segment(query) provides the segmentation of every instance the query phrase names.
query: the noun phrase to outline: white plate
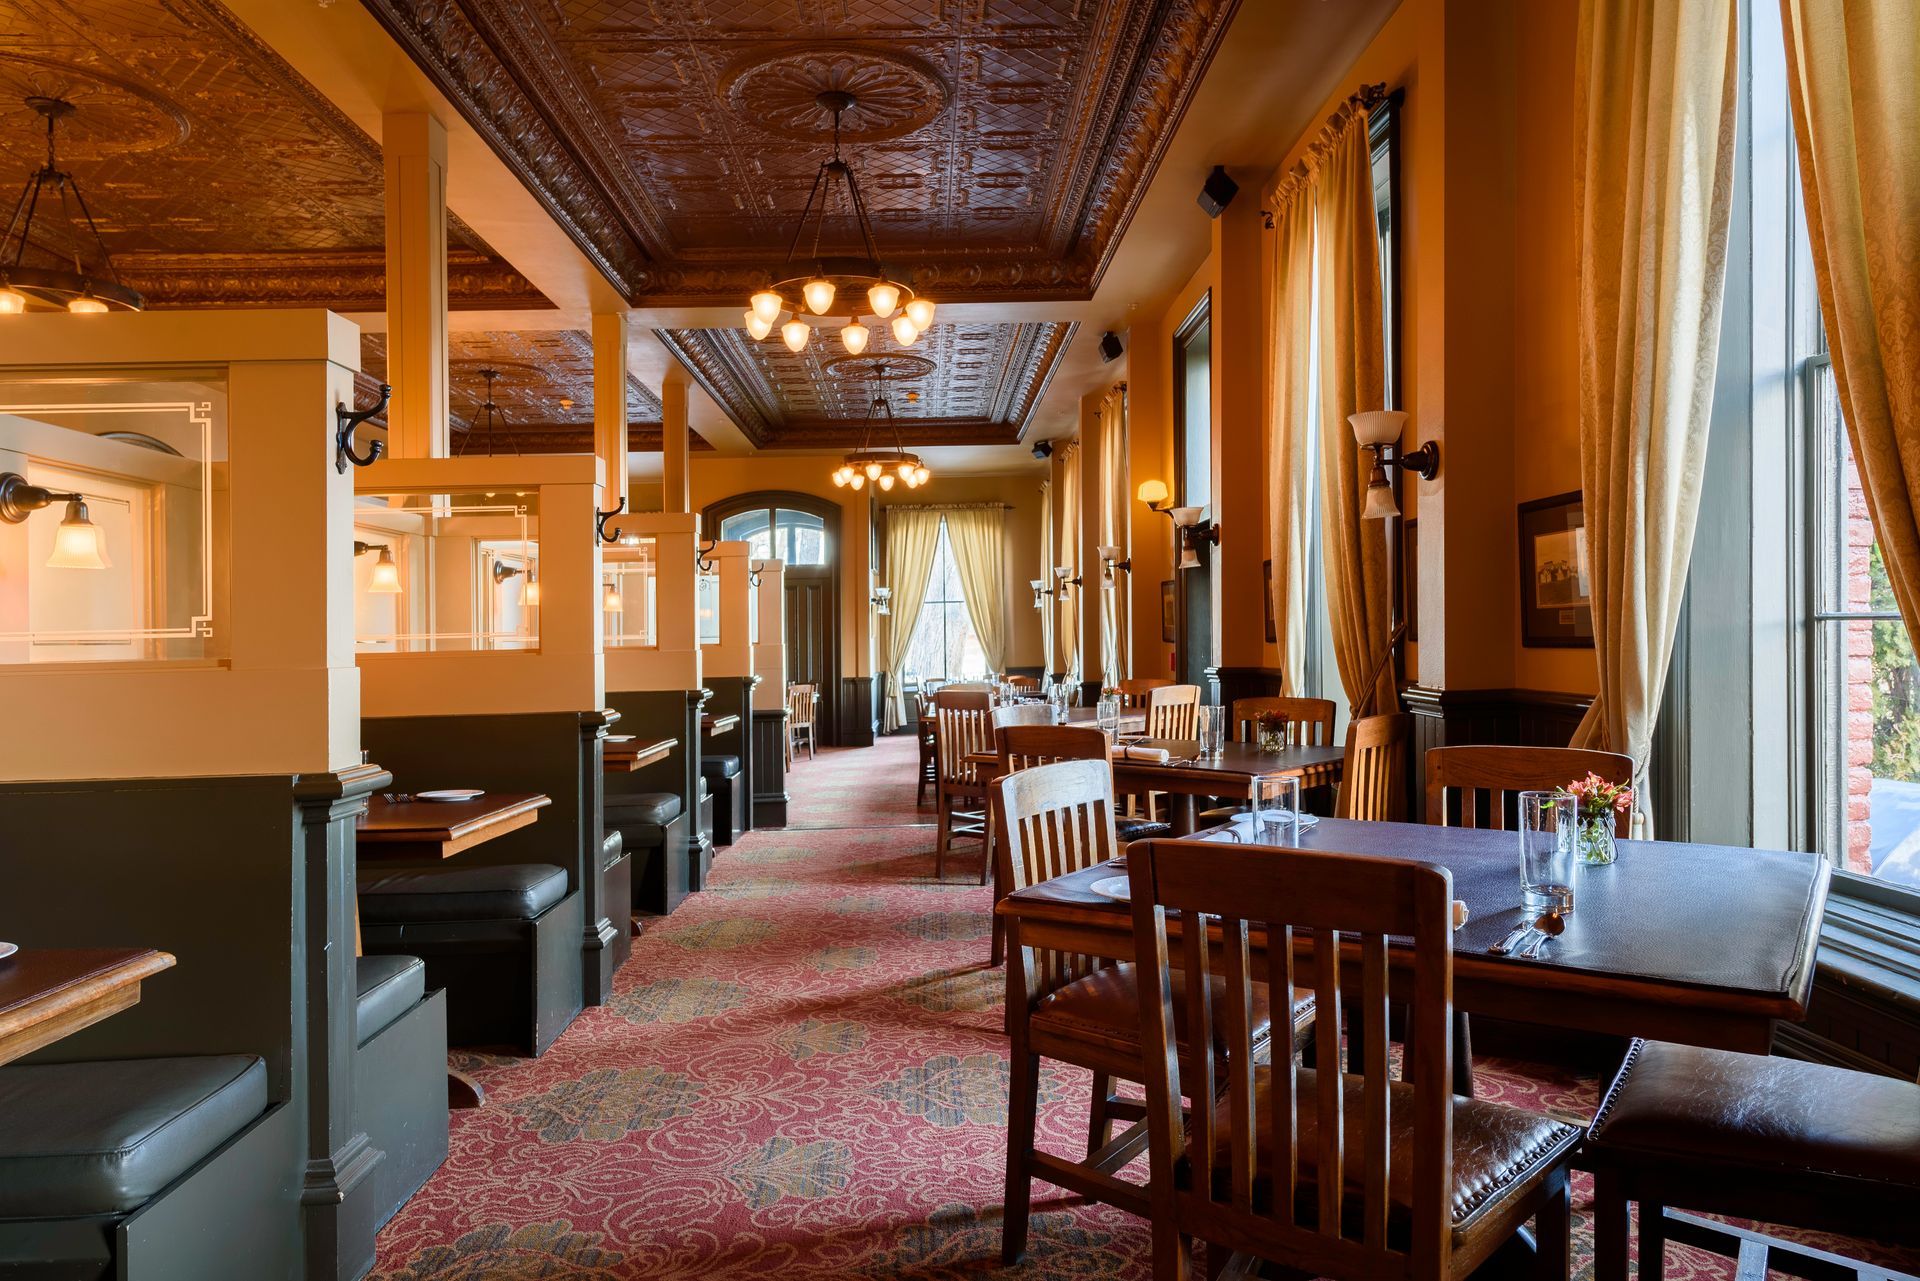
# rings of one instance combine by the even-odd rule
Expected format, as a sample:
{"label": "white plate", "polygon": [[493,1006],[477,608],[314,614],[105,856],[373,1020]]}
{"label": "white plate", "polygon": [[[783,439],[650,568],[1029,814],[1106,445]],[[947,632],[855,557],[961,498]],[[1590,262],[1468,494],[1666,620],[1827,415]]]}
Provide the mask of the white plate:
{"label": "white plate", "polygon": [[1125,876],[1113,876],[1100,879],[1088,887],[1091,892],[1117,901],[1130,902],[1130,885],[1129,878]]}
{"label": "white plate", "polygon": [[16,953],[19,949],[17,944],[6,942],[0,942],[0,959],[4,959]]}
{"label": "white plate", "polygon": [[462,802],[476,799],[485,794],[482,789],[439,789],[415,793],[415,800],[439,802]]}

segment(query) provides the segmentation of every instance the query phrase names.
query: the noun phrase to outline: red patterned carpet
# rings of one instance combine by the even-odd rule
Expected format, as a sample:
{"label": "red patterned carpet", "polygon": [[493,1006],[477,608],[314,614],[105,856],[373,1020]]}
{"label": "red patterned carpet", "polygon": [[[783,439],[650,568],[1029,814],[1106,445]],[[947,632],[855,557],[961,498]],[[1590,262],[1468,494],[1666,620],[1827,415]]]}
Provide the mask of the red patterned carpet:
{"label": "red patterned carpet", "polygon": [[[1000,1021],[1001,973],[986,969],[989,892],[972,884],[931,882],[932,831],[912,808],[913,740],[904,738],[799,764],[792,778],[796,815],[816,824],[857,819],[857,826],[753,834],[717,859],[716,884],[641,938],[608,1006],[586,1012],[541,1060],[457,1054],[490,1091],[483,1110],[453,1113],[450,1160],[381,1234],[375,1276],[393,1281],[527,1281],[552,1278],[953,1278],[997,1271],[1007,1069]],[[1029,1278],[1142,1278],[1149,1275],[1145,1223],[1038,1185],[1030,1262],[1008,1275]],[[1583,1120],[1593,1105],[1596,1081],[1487,1062],[1479,1075],[1489,1094]],[[1053,1066],[1043,1078],[1042,1126],[1049,1145],[1070,1153],[1084,1127],[1085,1076]],[[1732,1276],[1729,1262],[1673,1247],[1667,1270],[1676,1279]],[[1590,1254],[1583,1203],[1576,1246],[1583,1277]]]}

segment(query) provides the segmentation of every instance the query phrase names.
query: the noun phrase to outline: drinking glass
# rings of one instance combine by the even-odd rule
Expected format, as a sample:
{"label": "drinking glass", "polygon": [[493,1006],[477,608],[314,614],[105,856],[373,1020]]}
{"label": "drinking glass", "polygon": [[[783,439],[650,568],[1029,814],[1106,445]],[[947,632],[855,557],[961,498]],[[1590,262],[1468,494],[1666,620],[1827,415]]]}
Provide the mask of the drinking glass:
{"label": "drinking glass", "polygon": [[1202,705],[1197,708],[1196,725],[1197,749],[1200,756],[1207,759],[1218,759],[1222,756],[1226,729],[1225,714],[1227,709],[1216,705]]}
{"label": "drinking glass", "polygon": [[1260,844],[1291,846],[1297,845],[1299,838],[1299,782],[1296,776],[1264,776],[1255,779],[1251,798],[1253,841]]}
{"label": "drinking glass", "polygon": [[1051,712],[1051,721],[1056,724],[1066,723],[1068,710],[1067,689],[1063,683],[1055,683],[1047,689],[1047,702]]}
{"label": "drinking glass", "polygon": [[1575,798],[1567,792],[1555,790],[1531,790],[1519,792],[1520,877],[1524,908],[1529,912],[1555,911],[1565,915],[1573,910],[1574,837],[1577,830]]}
{"label": "drinking glass", "polygon": [[1102,695],[1096,706],[1096,715],[1099,726],[1112,738],[1117,736],[1119,730],[1121,715],[1120,699],[1113,695]]}

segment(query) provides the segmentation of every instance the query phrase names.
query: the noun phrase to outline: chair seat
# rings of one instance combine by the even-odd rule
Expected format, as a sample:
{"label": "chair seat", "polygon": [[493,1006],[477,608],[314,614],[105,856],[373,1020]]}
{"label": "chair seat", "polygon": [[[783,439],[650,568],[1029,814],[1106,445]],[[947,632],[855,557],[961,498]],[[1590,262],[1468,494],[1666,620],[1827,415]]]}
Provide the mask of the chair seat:
{"label": "chair seat", "polygon": [[610,794],[605,797],[603,811],[606,821],[611,825],[624,826],[647,823],[663,826],[682,813],[683,803],[680,794],[669,792],[643,792],[626,794]]}
{"label": "chair seat", "polygon": [[267,1074],[260,1057],[236,1055],[9,1066],[0,1070],[0,1219],[71,1217],[129,1212],[146,1203],[258,1118],[268,1107]]}
{"label": "chair seat", "polygon": [[1116,816],[1115,821],[1116,839],[1123,844],[1141,840],[1170,836],[1172,832],[1171,823],[1140,817]]}
{"label": "chair seat", "polygon": [[397,872],[362,880],[358,887],[360,915],[364,924],[415,924],[428,922],[533,920],[564,898],[568,888],[564,869],[539,863]]}
{"label": "chair seat", "polygon": [[[1137,967],[1129,962],[1102,969],[1065,985],[1039,1000],[1030,1018],[1030,1028],[1036,1037],[1048,1036],[1079,1041],[1112,1058],[1136,1065],[1141,1059],[1141,1014]],[[1264,983],[1253,985],[1253,1039],[1258,1046],[1271,1038],[1271,1012]],[[1182,972],[1175,970],[1173,983],[1176,1038],[1185,1044],[1187,1021]],[[1313,996],[1298,995],[1293,1013],[1295,1035],[1313,1023]],[[1225,979],[1217,975],[1211,977],[1215,1002],[1225,1001]],[[1225,1032],[1216,1022],[1216,1040]]]}
{"label": "chair seat", "polygon": [[402,955],[370,955],[356,958],[357,989],[355,1013],[357,1042],[363,1045],[419,1003],[425,997],[425,965],[419,958]]}
{"label": "chair seat", "polygon": [[738,776],[741,771],[741,758],[736,755],[703,755],[701,762],[702,773],[705,777],[715,779],[728,779]]}
{"label": "chair seat", "polygon": [[1589,1136],[1594,1149],[1611,1155],[1636,1154],[1655,1160],[1688,1159],[1721,1162],[1776,1172],[1777,1176],[1811,1172],[1913,1189],[1920,1204],[1920,1085],[1893,1078],[1800,1061],[1646,1041],[1636,1043],[1598,1109]]}
{"label": "chair seat", "polygon": [[[1481,1223],[1499,1221],[1491,1212],[1510,1197],[1523,1194],[1557,1167],[1582,1136],[1580,1127],[1491,1100],[1453,1096],[1453,1159],[1450,1210],[1454,1245],[1461,1248]],[[1390,1142],[1388,1181],[1388,1231],[1391,1244],[1409,1240],[1412,1226],[1413,1135],[1415,1098],[1413,1085],[1396,1081],[1389,1084]],[[1298,1179],[1295,1202],[1296,1222],[1314,1224],[1317,1213],[1318,1118],[1315,1097],[1317,1074],[1313,1069],[1296,1071]],[[1254,1112],[1260,1161],[1253,1193],[1257,1208],[1271,1206],[1272,1104],[1273,1067],[1256,1064]],[[1342,1207],[1348,1233],[1360,1231],[1364,1214],[1364,1126],[1353,1120],[1345,1127],[1342,1166],[1345,1191]],[[1216,1106],[1216,1174],[1225,1181],[1231,1124],[1230,1101],[1224,1098]],[[1364,1114],[1363,1077],[1344,1076],[1346,1115],[1352,1119]]]}
{"label": "chair seat", "polygon": [[603,869],[613,867],[625,853],[623,833],[616,829],[604,833],[601,852]]}

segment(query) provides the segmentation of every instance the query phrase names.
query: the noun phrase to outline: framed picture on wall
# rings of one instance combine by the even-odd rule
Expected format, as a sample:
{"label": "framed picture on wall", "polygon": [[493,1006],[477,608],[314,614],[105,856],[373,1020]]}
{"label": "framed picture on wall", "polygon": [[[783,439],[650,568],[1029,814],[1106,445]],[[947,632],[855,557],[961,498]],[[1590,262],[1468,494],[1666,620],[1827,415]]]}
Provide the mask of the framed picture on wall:
{"label": "framed picture on wall", "polygon": [[1527,647],[1592,647],[1594,643],[1591,607],[1591,574],[1582,495],[1576,491],[1519,505],[1519,540],[1522,640]]}
{"label": "framed picture on wall", "polygon": [[1267,643],[1277,643],[1277,636],[1273,575],[1273,562],[1269,559],[1263,563],[1265,639]]}
{"label": "framed picture on wall", "polygon": [[1402,617],[1407,626],[1406,641],[1416,643],[1418,639],[1418,585],[1417,518],[1403,521],[1402,559],[1401,563],[1403,592]]}
{"label": "framed picture on wall", "polygon": [[1163,580],[1161,587],[1161,614],[1163,642],[1172,644],[1177,642],[1177,631],[1178,613],[1176,601],[1176,589],[1174,580]]}

